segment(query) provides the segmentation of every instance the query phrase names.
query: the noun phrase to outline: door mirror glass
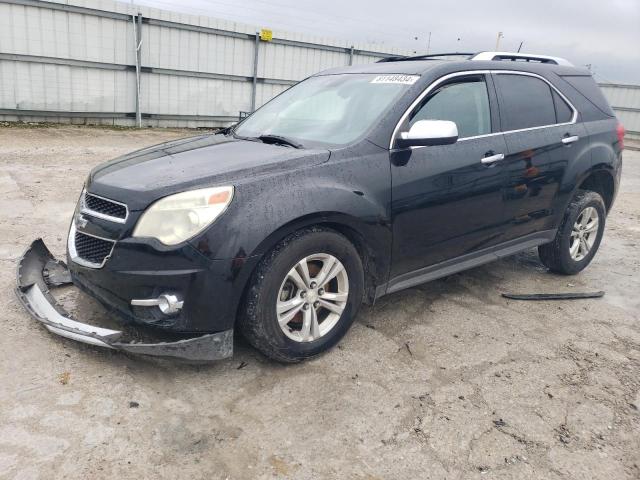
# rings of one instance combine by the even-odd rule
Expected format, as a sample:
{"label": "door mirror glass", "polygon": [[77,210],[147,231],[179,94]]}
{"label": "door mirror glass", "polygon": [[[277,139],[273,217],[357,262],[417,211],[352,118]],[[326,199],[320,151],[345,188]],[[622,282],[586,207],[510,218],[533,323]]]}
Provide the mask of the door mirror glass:
{"label": "door mirror glass", "polygon": [[446,145],[455,143],[458,138],[458,130],[455,122],[446,120],[421,120],[414,123],[410,128],[408,132],[401,132],[399,137],[396,142],[398,147],[403,148],[414,146],[425,146]]}

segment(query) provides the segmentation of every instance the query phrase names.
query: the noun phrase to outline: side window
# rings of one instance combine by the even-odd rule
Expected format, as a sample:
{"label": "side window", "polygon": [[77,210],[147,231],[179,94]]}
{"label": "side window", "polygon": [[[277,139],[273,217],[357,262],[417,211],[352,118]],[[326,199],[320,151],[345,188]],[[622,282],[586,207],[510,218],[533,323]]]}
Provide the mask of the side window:
{"label": "side window", "polygon": [[573,116],[573,110],[569,106],[560,96],[554,89],[552,92],[556,111],[556,115],[557,123],[566,123],[570,122]]}
{"label": "side window", "polygon": [[459,138],[467,137],[491,133],[491,121],[489,99],[486,84],[483,77],[471,77],[463,80],[458,80],[441,86],[429,94],[409,117],[409,127],[420,120],[447,120],[455,122],[458,128]]}
{"label": "side window", "polygon": [[495,74],[496,84],[501,101],[500,106],[502,129],[506,131],[556,124],[556,115],[554,103],[549,85],[543,81],[535,77],[513,74]]}

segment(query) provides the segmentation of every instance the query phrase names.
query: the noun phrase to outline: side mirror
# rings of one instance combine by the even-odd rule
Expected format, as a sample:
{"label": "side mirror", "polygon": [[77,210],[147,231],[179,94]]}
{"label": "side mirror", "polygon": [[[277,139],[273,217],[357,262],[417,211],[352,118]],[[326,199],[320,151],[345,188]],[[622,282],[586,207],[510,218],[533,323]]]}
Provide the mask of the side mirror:
{"label": "side mirror", "polygon": [[401,132],[400,137],[396,141],[396,145],[401,148],[405,148],[415,146],[425,146],[446,145],[456,143],[458,136],[457,126],[455,122],[443,120],[420,120],[413,125],[408,132]]}

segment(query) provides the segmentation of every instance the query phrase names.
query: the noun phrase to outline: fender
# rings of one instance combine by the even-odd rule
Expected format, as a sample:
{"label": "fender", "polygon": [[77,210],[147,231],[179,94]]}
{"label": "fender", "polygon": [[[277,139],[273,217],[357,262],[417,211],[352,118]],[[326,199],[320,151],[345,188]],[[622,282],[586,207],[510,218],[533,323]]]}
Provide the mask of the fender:
{"label": "fender", "polygon": [[[328,162],[247,181],[236,181],[236,195],[239,200],[235,206],[233,201],[227,212],[209,229],[191,242],[200,253],[212,260],[233,259],[234,271],[229,273],[234,285],[230,308],[237,309],[253,272],[263,256],[281,240],[294,231],[314,225],[323,225],[338,231],[347,237],[361,254],[367,274],[366,284],[367,300],[372,300],[375,287],[386,282],[390,269],[392,237],[390,214],[391,192],[390,169],[388,151],[365,141],[362,146],[363,155],[354,158],[353,152],[333,151]],[[240,204],[246,211],[240,211]]]}

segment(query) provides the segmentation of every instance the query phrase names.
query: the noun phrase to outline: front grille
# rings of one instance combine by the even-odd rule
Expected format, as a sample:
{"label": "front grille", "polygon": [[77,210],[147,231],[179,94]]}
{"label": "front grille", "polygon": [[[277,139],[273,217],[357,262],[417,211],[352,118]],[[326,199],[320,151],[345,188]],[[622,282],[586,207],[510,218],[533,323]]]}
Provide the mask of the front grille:
{"label": "front grille", "polygon": [[76,231],[74,239],[75,245],[75,250],[78,257],[88,262],[101,266],[112,250],[115,242],[110,241],[90,236]]}
{"label": "front grille", "polygon": [[90,211],[86,213],[96,212],[100,214],[119,219],[125,220],[127,216],[127,206],[87,193],[84,194],[84,208]]}

